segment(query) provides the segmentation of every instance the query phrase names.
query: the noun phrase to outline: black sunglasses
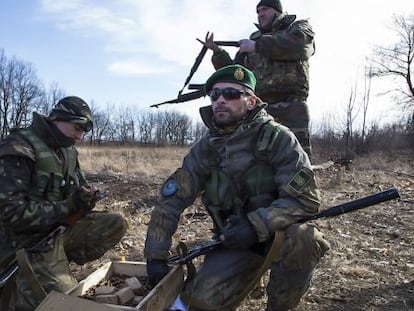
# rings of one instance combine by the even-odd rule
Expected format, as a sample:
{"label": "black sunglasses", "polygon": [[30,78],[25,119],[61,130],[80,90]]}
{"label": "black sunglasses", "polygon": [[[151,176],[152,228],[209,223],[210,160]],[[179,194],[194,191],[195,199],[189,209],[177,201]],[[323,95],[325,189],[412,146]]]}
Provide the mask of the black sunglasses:
{"label": "black sunglasses", "polygon": [[210,98],[214,101],[216,101],[220,96],[221,95],[223,96],[225,100],[239,99],[240,98],[242,94],[248,94],[250,93],[241,90],[230,87],[228,87],[223,89],[217,88],[212,89],[209,94]]}

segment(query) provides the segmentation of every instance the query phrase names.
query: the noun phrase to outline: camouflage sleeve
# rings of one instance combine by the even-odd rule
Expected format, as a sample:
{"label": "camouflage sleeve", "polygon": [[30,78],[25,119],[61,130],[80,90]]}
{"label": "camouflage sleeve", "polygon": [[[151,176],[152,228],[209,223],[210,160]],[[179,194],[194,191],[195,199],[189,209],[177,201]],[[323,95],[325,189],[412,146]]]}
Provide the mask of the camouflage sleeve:
{"label": "camouflage sleeve", "polygon": [[233,64],[233,61],[230,56],[228,52],[223,49],[220,48],[219,51],[213,53],[211,60],[213,65],[216,70],[227,65],[229,65]]}
{"label": "camouflage sleeve", "polygon": [[33,187],[32,181],[33,161],[26,157],[12,155],[14,156],[2,156],[0,159],[0,182],[1,186],[0,195],[0,223],[3,228],[10,231],[30,233],[31,232],[47,232],[58,224],[63,223],[69,212],[64,202],[52,202],[44,201],[36,202],[29,199],[28,194]]}
{"label": "camouflage sleeve", "polygon": [[78,176],[80,187],[84,186],[86,187],[90,187],[90,186],[85,177],[85,176],[82,171],[79,163],[78,159],[77,157],[76,171],[76,175]]}
{"label": "camouflage sleeve", "polygon": [[158,203],[153,210],[147,232],[145,244],[144,255],[148,260],[156,259],[167,260],[169,253],[172,243],[172,236],[177,228],[180,217],[185,208],[191,205],[194,201],[202,188],[202,182],[204,174],[199,156],[200,152],[196,144],[184,158],[182,167],[176,170],[164,183],[161,188]]}
{"label": "camouflage sleeve", "polygon": [[278,198],[271,203],[270,206],[260,208],[248,214],[248,218],[254,225],[259,237],[260,241],[266,241],[275,231],[283,229],[296,222],[304,216],[314,214],[318,212],[320,204],[320,196],[317,187],[316,179],[312,170],[309,159],[292,132],[283,126],[280,131],[272,152],[270,156],[270,161],[276,172],[274,178],[275,183],[278,190]]}
{"label": "camouflage sleeve", "polygon": [[304,20],[300,20],[295,22],[286,30],[282,32],[277,32],[272,35],[262,35],[256,42],[256,52],[261,55],[276,60],[305,60],[314,54],[314,33],[308,21]]}

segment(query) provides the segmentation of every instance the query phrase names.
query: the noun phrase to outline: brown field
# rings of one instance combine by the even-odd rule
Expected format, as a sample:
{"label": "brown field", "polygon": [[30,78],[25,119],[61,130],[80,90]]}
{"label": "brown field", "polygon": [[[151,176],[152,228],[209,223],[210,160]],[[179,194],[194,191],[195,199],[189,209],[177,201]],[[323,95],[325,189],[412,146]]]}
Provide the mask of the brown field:
{"label": "brown field", "polygon": [[[386,202],[338,217],[316,221],[331,244],[331,249],[323,259],[314,276],[311,287],[296,310],[365,310],[414,310],[414,154],[392,156],[378,155],[357,159],[348,167],[334,165],[326,169],[316,171],[320,185],[324,208],[396,186],[399,190],[403,199]],[[143,261],[142,253],[145,234],[151,211],[163,180],[178,167],[187,148],[104,148],[79,146],[81,165],[89,181],[100,189],[109,191],[109,197],[97,203],[97,209],[118,212],[124,215],[129,223],[129,230],[120,243],[100,260],[81,266],[73,266],[77,277],[81,279],[101,265],[105,261],[121,256],[133,261]],[[187,209],[183,215],[179,228],[174,237],[175,242],[184,241],[190,244],[197,241],[210,239],[210,230],[211,224],[198,201],[195,205]],[[249,296],[238,309],[245,311],[265,310],[265,295]]]}

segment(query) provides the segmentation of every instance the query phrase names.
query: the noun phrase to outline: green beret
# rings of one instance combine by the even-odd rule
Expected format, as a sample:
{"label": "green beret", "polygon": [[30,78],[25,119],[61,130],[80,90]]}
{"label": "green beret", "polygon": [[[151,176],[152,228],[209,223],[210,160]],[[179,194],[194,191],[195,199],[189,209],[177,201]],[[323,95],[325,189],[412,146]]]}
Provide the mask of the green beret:
{"label": "green beret", "polygon": [[219,68],[217,71],[210,76],[205,84],[205,91],[208,95],[215,83],[220,82],[227,82],[236,83],[247,87],[254,91],[256,84],[256,79],[252,71],[239,64],[230,65]]}

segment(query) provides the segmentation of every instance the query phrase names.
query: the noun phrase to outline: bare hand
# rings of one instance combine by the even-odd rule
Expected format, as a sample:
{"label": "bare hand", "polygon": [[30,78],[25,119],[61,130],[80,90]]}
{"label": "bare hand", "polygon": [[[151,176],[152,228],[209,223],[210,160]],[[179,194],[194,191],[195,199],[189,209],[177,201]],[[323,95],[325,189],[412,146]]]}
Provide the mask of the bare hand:
{"label": "bare hand", "polygon": [[213,50],[215,52],[219,51],[219,49],[218,45],[214,43],[214,33],[211,33],[211,35],[208,31],[205,37],[205,41],[203,42],[202,40],[198,39],[196,39],[206,47],[209,49]]}

